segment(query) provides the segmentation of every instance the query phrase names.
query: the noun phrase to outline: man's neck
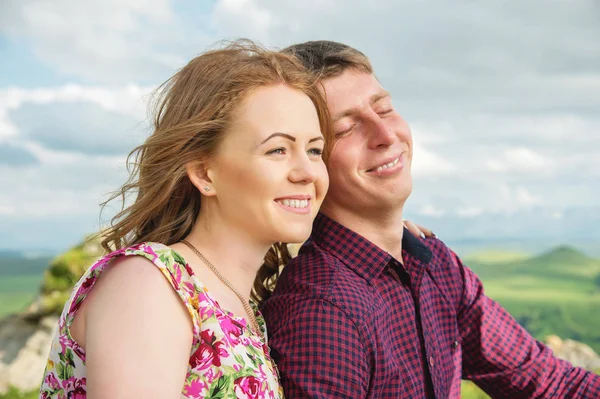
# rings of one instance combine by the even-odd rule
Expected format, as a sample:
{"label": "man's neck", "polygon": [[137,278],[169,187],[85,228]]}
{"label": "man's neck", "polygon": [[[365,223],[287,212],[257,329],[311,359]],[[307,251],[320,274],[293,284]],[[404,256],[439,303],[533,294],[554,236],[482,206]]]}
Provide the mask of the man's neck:
{"label": "man's neck", "polygon": [[402,209],[388,213],[375,215],[359,214],[340,208],[335,209],[325,208],[320,211],[331,219],[354,231],[367,239],[391,255],[402,263],[402,246],[403,230],[404,226],[402,216]]}

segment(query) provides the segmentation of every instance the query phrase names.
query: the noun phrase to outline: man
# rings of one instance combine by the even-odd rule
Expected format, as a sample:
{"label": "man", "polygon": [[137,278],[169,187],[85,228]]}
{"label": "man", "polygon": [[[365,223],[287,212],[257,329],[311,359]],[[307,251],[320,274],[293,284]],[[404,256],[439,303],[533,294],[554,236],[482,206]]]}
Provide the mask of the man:
{"label": "man", "polygon": [[481,281],[437,238],[417,238],[402,228],[403,206],[412,189],[411,168],[413,144],[409,127],[393,107],[389,93],[384,90],[375,77],[368,59],[361,52],[339,43],[320,41],[296,45],[284,50],[294,54],[320,78],[334,123],[336,141],[328,162],[330,188],[313,228],[313,233],[294,260],[284,269],[272,298],[265,303],[263,311],[267,320],[273,356],[279,365],[282,383],[289,398],[460,398],[460,378],[472,380],[495,398],[600,398],[600,377],[555,358],[547,347],[533,339],[504,309],[484,295]]}

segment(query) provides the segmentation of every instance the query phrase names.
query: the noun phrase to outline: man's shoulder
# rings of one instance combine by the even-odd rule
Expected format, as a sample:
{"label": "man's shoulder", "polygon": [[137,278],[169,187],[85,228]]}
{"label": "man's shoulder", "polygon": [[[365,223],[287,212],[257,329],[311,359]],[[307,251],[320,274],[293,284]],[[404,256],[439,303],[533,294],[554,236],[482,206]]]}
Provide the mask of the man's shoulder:
{"label": "man's shoulder", "polygon": [[433,237],[420,240],[427,246],[431,252],[431,257],[427,265],[428,274],[438,290],[443,294],[450,303],[458,304],[462,296],[464,287],[465,280],[464,280],[466,268],[462,263],[457,254],[441,240],[436,237]]}
{"label": "man's shoulder", "polygon": [[420,239],[421,243],[427,247],[431,253],[431,257],[428,263],[430,270],[443,269],[441,270],[456,269],[457,267],[458,255],[445,243],[437,237],[429,237],[424,239]]}
{"label": "man's shoulder", "polygon": [[293,258],[289,264],[284,267],[272,296],[267,302],[271,305],[275,302],[286,307],[296,307],[300,309],[303,303],[318,301],[326,302],[350,314],[360,313],[368,309],[369,284],[354,272],[341,260],[329,252],[321,248],[317,245],[309,242],[302,247],[297,256]]}

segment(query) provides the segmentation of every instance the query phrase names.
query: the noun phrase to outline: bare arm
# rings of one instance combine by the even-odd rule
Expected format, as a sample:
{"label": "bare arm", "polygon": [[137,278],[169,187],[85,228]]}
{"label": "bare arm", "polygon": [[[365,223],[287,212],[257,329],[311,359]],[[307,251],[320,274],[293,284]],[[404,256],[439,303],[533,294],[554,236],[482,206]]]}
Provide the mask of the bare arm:
{"label": "bare arm", "polygon": [[150,261],[138,256],[116,259],[99,279],[86,300],[85,331],[87,375],[87,391],[89,399],[152,398],[180,398],[185,379],[192,341],[192,324],[185,306],[164,276]]}

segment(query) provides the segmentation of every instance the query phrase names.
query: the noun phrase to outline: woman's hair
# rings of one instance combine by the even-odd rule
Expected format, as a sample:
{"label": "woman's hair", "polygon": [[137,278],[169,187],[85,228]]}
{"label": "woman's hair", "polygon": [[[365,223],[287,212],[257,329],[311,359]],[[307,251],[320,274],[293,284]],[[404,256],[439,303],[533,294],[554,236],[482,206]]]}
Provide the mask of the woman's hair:
{"label": "woman's hair", "polygon": [[[128,181],[104,203],[103,208],[112,200],[120,198],[122,202],[121,211],[110,221],[110,227],[102,233],[102,245],[105,250],[110,251],[146,241],[158,242],[168,245],[178,242],[190,233],[202,205],[201,196],[186,174],[186,164],[210,159],[214,155],[239,105],[256,88],[281,84],[305,93],[315,106],[326,145],[324,155],[325,159],[332,143],[332,130],[326,103],[314,76],[305,70],[301,62],[292,55],[266,50],[248,40],[239,40],[196,57],[157,89],[154,117],[154,130],[144,143],[134,149],[126,159],[130,175]],[[270,248],[258,273],[251,294],[254,301],[261,303],[269,296],[273,289],[280,270],[291,258],[286,243],[277,243]],[[127,199],[136,196],[131,205],[126,205]]]}

